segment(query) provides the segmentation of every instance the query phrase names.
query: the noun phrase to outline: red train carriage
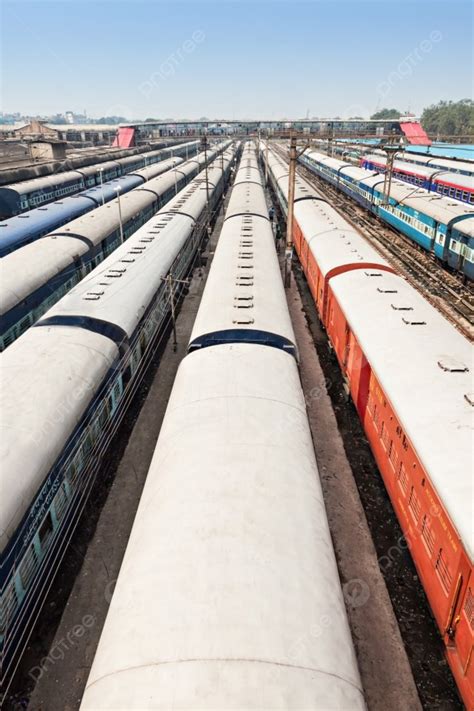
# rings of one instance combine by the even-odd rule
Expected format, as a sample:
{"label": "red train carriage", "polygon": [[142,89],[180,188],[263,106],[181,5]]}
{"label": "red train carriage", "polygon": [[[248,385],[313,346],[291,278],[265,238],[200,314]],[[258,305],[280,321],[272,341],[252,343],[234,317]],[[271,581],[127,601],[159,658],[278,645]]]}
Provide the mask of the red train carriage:
{"label": "red train carriage", "polygon": [[[393,273],[393,269],[339,214],[298,177],[295,194],[294,243],[319,313],[337,357],[410,549],[445,644],[448,660],[467,708],[474,708],[474,593],[472,523],[472,434],[474,395],[472,391],[472,349],[468,341],[462,336],[402,278]],[[269,151],[268,160],[272,183],[282,202],[288,194],[288,169],[280,158]]]}
{"label": "red train carriage", "polygon": [[326,328],[355,402],[370,444],[404,533],[435,617],[445,642],[449,662],[468,709],[474,706],[474,665],[472,659],[474,617],[472,563],[472,406],[471,345],[400,276],[380,270],[369,273],[352,271],[331,280]]}

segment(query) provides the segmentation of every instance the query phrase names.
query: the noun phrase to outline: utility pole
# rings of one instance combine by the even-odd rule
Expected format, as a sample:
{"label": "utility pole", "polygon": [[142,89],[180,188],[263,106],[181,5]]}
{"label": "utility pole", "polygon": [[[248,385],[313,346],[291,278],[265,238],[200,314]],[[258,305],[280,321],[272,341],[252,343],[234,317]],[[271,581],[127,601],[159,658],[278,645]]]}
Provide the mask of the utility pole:
{"label": "utility pole", "polygon": [[289,288],[291,283],[291,267],[293,252],[293,228],[294,206],[295,181],[297,153],[297,145],[295,136],[290,138],[289,171],[288,198],[287,207],[287,228],[286,239],[285,262],[285,288]]}
{"label": "utility pole", "polygon": [[208,156],[207,151],[208,145],[207,136],[203,136],[203,145],[205,161],[205,170],[206,192],[207,214],[207,220],[209,223],[209,208],[210,200],[209,189],[208,166]]}
{"label": "utility pole", "polygon": [[118,207],[119,215],[119,219],[120,239],[120,243],[123,244],[124,242],[124,235],[123,228],[122,215],[121,208],[120,195],[121,187],[119,184],[115,189],[117,196]]}
{"label": "utility pole", "polygon": [[99,168],[100,180],[101,192],[102,202],[102,206],[104,206],[105,202],[104,192],[103,185],[103,168]]}
{"label": "utility pole", "polygon": [[175,315],[174,289],[173,286],[173,276],[171,271],[167,277],[169,289],[172,322],[173,336],[173,350],[176,351],[177,347],[176,320]]}
{"label": "utility pole", "polygon": [[293,235],[294,213],[294,202],[295,188],[296,168],[297,160],[311,144],[307,141],[303,148],[298,153],[297,146],[297,137],[291,137],[290,142],[288,198],[287,205],[287,226],[286,239],[285,262],[285,288],[289,288],[291,284],[291,267],[293,252]]}
{"label": "utility pole", "polygon": [[267,137],[265,151],[265,186],[269,185],[268,184],[268,159],[269,143],[269,139],[267,134]]}
{"label": "utility pole", "polygon": [[393,136],[382,148],[386,154],[386,168],[384,177],[382,206],[389,206],[390,202],[391,183],[392,183],[394,160],[399,148],[394,142],[395,136]]}
{"label": "utility pole", "polygon": [[175,308],[175,297],[174,284],[183,284],[189,286],[189,280],[183,280],[175,279],[171,271],[166,277],[162,277],[162,281],[164,281],[168,286],[170,302],[173,336],[173,349],[176,353],[177,347],[176,317]]}

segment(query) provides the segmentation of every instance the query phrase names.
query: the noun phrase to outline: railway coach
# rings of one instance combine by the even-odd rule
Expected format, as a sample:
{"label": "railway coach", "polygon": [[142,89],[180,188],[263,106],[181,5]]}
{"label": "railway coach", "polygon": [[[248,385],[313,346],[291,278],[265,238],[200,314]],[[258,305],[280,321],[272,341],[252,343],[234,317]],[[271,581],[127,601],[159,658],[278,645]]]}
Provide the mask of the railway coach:
{"label": "railway coach", "polygon": [[229,175],[234,153],[233,148],[208,168],[207,179],[202,173],[189,183],[172,201],[50,310],[39,322],[12,345],[2,357],[1,448],[2,452],[0,526],[1,564],[0,651],[2,684],[7,688],[78,520],[103,457],[144,373],[167,321],[170,305],[170,292],[165,279],[171,272],[177,280],[186,277],[206,232],[207,216],[212,217]]}
{"label": "railway coach", "polygon": [[364,699],[344,605],[296,361],[297,353],[254,148],[246,144],[186,357],[180,365],[81,706],[82,711],[123,708],[164,709],[365,709]]}
{"label": "railway coach", "polygon": [[0,186],[0,219],[4,220],[15,215],[73,194],[86,189],[101,185],[105,182],[160,161],[168,157],[188,156],[188,152],[198,151],[198,142],[194,141],[186,144],[181,144],[174,147],[147,152],[75,169],[16,183],[10,185]]}
{"label": "railway coach", "polygon": [[[474,176],[450,172],[441,168],[436,168],[429,165],[423,166],[400,160],[395,160],[393,164],[393,176],[400,180],[450,198],[474,205]],[[378,154],[367,154],[362,157],[360,163],[361,167],[380,172],[386,172],[386,157]]]}
{"label": "railway coach", "polygon": [[182,157],[163,160],[158,163],[103,183],[100,187],[96,186],[90,189],[39,208],[35,208],[0,223],[0,258],[45,235],[75,219],[116,198],[118,194],[121,196],[182,162]]}
{"label": "railway coach", "polygon": [[[122,197],[119,202],[115,200],[71,222],[62,228],[5,256],[0,262],[0,350],[3,350],[25,331],[49,308],[125,240],[144,224],[199,172],[204,165],[206,159],[203,153],[195,158],[181,164]],[[206,155],[210,161],[229,144],[224,142]],[[168,160],[162,163],[169,168]],[[147,171],[155,170],[152,165]]]}
{"label": "railway coach", "polygon": [[[294,241],[321,319],[344,376],[346,387],[354,402],[404,534],[443,640],[448,661],[465,704],[469,709],[474,707],[474,644],[473,505],[473,481],[472,442],[474,396],[472,392],[473,353],[471,344],[381,258],[375,259],[373,250],[363,253],[353,238],[353,228],[341,216],[338,230],[334,224],[333,210],[322,198],[307,199],[312,188],[300,178],[296,187]],[[268,167],[284,209],[288,190],[288,166],[270,150],[268,157]],[[314,272],[324,275],[315,285]],[[307,187],[303,200],[299,189],[300,185]],[[344,222],[348,235],[343,236]]]}
{"label": "railway coach", "polygon": [[[474,177],[474,162],[451,158],[445,158],[428,154],[424,155],[416,152],[404,151],[398,154],[399,159],[405,162],[433,168],[437,168],[452,173]],[[374,155],[385,157],[386,155],[382,150],[375,150],[371,152]]]}
{"label": "railway coach", "polygon": [[346,164],[342,161],[313,152],[304,153],[300,159],[310,170],[326,180],[430,253],[447,267],[462,274],[465,280],[474,280],[474,208],[450,199],[436,196],[422,188],[414,188],[400,181],[392,180],[388,202],[384,194],[384,177],[378,173]]}

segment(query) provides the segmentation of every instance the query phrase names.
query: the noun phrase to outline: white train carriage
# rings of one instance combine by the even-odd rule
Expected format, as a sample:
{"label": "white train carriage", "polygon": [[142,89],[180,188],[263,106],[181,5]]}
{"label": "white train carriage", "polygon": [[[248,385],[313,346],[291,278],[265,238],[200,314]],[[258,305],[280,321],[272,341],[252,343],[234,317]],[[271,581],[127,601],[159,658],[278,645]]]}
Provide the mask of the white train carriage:
{"label": "white train carriage", "polygon": [[[77,283],[125,240],[144,224],[199,172],[205,162],[204,153],[182,164],[182,158],[175,158],[164,161],[162,165],[168,170],[145,184],[120,197],[120,204],[115,200],[75,220],[47,235],[7,255],[1,260],[0,297],[0,314],[2,323],[0,337],[0,351],[7,347]],[[208,154],[209,161],[227,146],[227,141]]]}
{"label": "white train carriage", "polygon": [[[365,709],[364,699],[341,590],[297,366],[292,351],[262,345],[259,330],[247,325],[241,342],[209,344],[187,355],[180,365],[81,707],[82,711],[105,709],[320,709]],[[234,284],[236,255],[230,243],[239,245],[241,220],[230,203],[231,216],[226,221],[191,340],[190,349],[202,331],[225,329],[233,321],[227,278]],[[262,252],[257,255],[259,289],[282,282],[274,259],[263,260],[264,246],[269,245],[268,218],[255,217],[255,244],[261,241]],[[258,317],[281,337],[294,339],[287,309],[262,299]],[[241,187],[247,185],[249,192],[241,218],[258,209],[263,191],[254,169],[245,183],[246,165],[237,173],[236,199],[241,204]],[[223,305],[216,304],[213,297],[221,287],[224,291]]]}
{"label": "white train carriage", "polygon": [[333,551],[298,372],[294,359],[285,352],[252,343],[214,346],[188,355],[180,366],[80,710],[85,711],[104,709],[321,709],[364,709],[364,700]]}
{"label": "white train carriage", "polygon": [[[1,471],[2,505],[0,509],[1,551],[2,561],[1,574],[0,637],[3,683],[7,686],[41,606],[45,591],[55,572],[81,510],[82,504],[109,441],[129,403],[168,315],[170,298],[164,279],[171,270],[178,279],[187,273],[204,232],[203,217],[207,209],[206,179],[199,175],[170,204],[111,255],[8,349],[3,356],[1,424],[2,467]],[[209,209],[213,209],[222,191],[233,153],[228,153],[209,168]]]}
{"label": "white train carriage", "polygon": [[264,344],[283,349],[296,354],[295,339],[288,310],[275,248],[275,243],[258,166],[253,152],[249,159],[248,150],[244,152],[237,174],[211,269],[191,337],[190,350],[220,343],[244,342],[248,333],[252,341]]}

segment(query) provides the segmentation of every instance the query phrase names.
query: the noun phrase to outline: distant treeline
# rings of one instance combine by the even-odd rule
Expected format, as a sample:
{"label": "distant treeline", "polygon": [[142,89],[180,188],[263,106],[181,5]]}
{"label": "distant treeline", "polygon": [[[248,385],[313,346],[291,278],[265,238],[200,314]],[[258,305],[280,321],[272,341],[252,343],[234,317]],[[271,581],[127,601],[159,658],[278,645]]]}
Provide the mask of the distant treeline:
{"label": "distant treeline", "polygon": [[[464,99],[456,102],[450,101],[441,101],[424,109],[421,116],[421,123],[426,132],[433,138],[440,136],[467,136],[474,135],[474,102],[470,99]],[[372,115],[370,119],[397,119],[404,114],[395,108],[390,109],[384,108]]]}

